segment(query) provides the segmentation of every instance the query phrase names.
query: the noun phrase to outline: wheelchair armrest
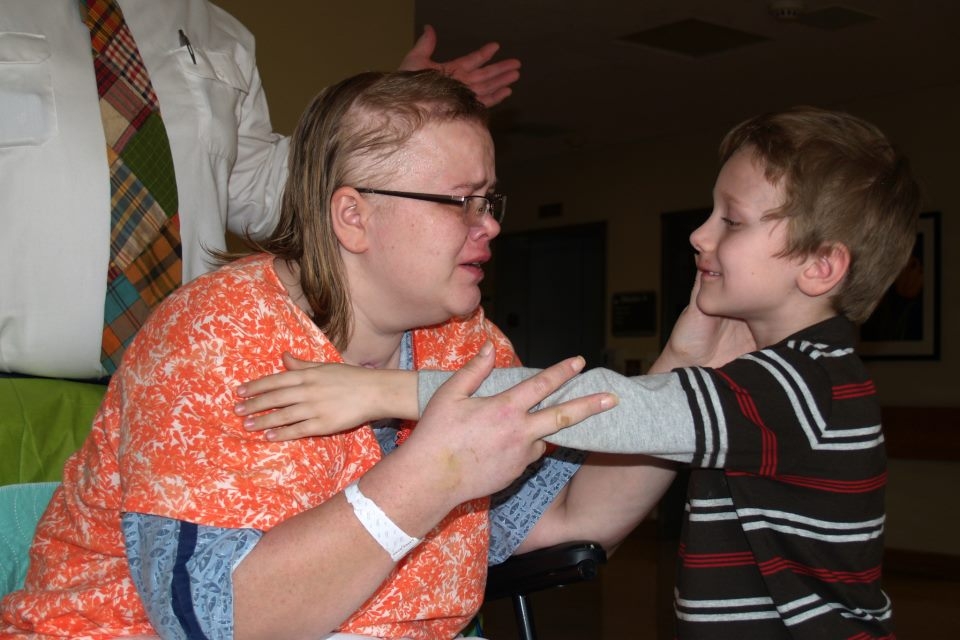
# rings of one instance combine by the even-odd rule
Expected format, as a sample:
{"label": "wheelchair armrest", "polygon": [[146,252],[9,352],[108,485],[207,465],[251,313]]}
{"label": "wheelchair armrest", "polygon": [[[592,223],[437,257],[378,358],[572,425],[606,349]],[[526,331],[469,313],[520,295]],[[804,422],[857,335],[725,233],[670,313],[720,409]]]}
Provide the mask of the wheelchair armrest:
{"label": "wheelchair armrest", "polygon": [[489,568],[485,599],[489,600],[529,593],[552,587],[561,586],[594,579],[598,574],[600,565],[606,563],[606,553],[599,543],[587,541],[572,541],[514,556],[502,563]]}

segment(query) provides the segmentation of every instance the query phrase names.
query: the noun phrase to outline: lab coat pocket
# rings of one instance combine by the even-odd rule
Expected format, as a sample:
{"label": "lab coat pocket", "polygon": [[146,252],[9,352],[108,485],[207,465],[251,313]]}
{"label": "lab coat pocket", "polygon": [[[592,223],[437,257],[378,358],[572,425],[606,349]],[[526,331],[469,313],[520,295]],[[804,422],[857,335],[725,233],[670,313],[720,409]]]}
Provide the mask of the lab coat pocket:
{"label": "lab coat pocket", "polygon": [[180,64],[184,72],[198,111],[199,136],[212,154],[234,160],[237,154],[238,133],[242,102],[248,91],[248,84],[236,62],[228,53],[207,50],[194,46],[188,55],[179,55]]}
{"label": "lab coat pocket", "polygon": [[55,135],[57,131],[57,115],[49,60],[51,55],[49,44],[43,35],[12,32],[0,32],[0,147],[28,146],[41,144]]}

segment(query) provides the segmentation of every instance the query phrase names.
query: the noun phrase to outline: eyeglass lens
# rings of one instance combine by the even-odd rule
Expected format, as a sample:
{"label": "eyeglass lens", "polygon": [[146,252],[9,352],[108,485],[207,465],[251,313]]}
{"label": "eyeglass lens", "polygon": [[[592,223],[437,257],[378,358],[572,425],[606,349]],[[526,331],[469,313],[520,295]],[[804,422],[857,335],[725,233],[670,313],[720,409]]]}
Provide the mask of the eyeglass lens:
{"label": "eyeglass lens", "polygon": [[494,199],[482,196],[468,196],[464,202],[464,208],[468,218],[474,221],[482,219],[484,215],[488,213],[499,223],[502,219],[503,214],[502,199]]}
{"label": "eyeglass lens", "polygon": [[485,197],[477,196],[473,196],[471,197],[467,197],[464,203],[465,212],[470,220],[478,220],[484,216],[489,210],[492,214],[492,209],[489,202]]}

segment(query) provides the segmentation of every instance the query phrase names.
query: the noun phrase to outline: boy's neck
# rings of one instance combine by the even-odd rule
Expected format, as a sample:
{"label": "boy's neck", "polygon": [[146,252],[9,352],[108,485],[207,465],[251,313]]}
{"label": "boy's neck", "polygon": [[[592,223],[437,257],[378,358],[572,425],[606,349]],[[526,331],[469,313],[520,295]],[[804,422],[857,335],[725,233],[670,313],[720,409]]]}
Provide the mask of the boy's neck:
{"label": "boy's neck", "polygon": [[785,310],[779,317],[763,320],[747,320],[747,324],[756,342],[758,349],[765,348],[778,343],[796,333],[838,315],[827,300],[825,304],[815,304],[823,301],[819,300],[810,300],[811,304],[807,305],[798,305]]}

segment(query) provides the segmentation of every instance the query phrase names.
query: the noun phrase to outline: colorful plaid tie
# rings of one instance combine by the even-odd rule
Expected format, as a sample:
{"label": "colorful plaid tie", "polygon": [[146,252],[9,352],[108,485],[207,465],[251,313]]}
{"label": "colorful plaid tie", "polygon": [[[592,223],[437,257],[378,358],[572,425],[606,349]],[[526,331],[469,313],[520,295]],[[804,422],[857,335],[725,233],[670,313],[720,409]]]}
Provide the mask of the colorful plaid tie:
{"label": "colorful plaid tie", "polygon": [[169,141],[160,116],[159,105],[143,61],[118,5],[112,0],[80,0],[81,14],[90,30],[94,64],[106,139],[111,186],[111,248],[101,361],[107,372],[112,374],[119,365],[123,352],[154,306],[181,284],[181,250],[179,233],[178,198]]}

